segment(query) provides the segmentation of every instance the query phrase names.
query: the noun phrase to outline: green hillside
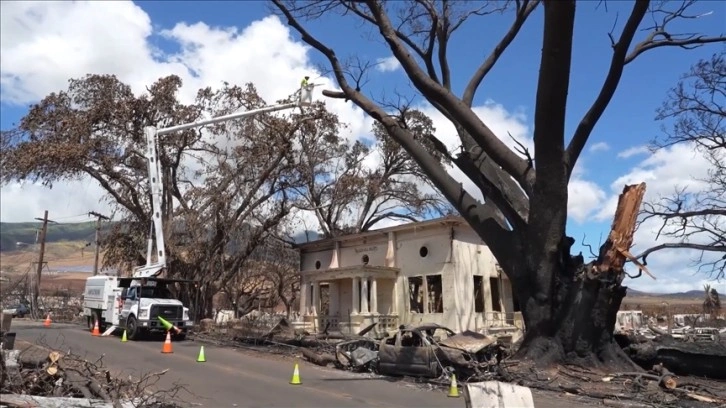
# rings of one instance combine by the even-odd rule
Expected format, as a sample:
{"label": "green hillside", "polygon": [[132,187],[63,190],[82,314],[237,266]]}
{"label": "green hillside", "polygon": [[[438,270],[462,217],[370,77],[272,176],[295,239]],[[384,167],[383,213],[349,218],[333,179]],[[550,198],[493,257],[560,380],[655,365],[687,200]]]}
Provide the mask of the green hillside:
{"label": "green hillside", "polygon": [[[17,243],[22,243],[31,244],[35,243],[37,232],[41,226],[41,222],[31,222],[27,223],[0,223],[0,251],[9,251],[17,248]],[[84,241],[93,242],[95,233],[95,221],[91,221],[80,223],[49,223],[46,242],[73,241]]]}

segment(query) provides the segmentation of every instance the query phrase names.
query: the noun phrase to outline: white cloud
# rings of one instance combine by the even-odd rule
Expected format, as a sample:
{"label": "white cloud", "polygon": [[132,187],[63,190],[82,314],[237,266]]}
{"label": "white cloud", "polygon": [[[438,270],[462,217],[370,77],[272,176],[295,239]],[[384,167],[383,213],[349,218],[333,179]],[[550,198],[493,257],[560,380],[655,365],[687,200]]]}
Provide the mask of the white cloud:
{"label": "white cloud", "polygon": [[595,212],[601,206],[603,201],[607,196],[606,192],[594,182],[584,180],[575,177],[570,182],[568,188],[568,215],[581,224],[587,222]]}
{"label": "white cloud", "polygon": [[3,186],[0,192],[0,222],[31,222],[37,217],[42,217],[45,210],[49,210],[49,219],[57,219],[61,220],[73,217],[70,221],[58,221],[65,222],[85,221],[86,219],[74,217],[93,211],[99,212],[106,216],[110,215],[111,211],[106,203],[100,201],[103,195],[103,190],[95,181],[86,180],[56,183],[51,190],[39,184],[25,183],[16,183]]}
{"label": "white cloud", "polygon": [[647,146],[635,146],[630,148],[629,148],[622,151],[617,154],[618,159],[619,158],[623,158],[623,159],[638,155],[642,155],[650,153],[650,151]]}
{"label": "white cloud", "polygon": [[390,72],[395,71],[401,67],[400,63],[396,57],[390,56],[391,57],[381,58],[377,59],[376,69],[382,72]]}
{"label": "white cloud", "polygon": [[597,142],[599,143],[594,143],[591,147],[590,145],[589,151],[594,153],[597,152],[602,152],[607,151],[611,148],[610,147],[606,142]]}

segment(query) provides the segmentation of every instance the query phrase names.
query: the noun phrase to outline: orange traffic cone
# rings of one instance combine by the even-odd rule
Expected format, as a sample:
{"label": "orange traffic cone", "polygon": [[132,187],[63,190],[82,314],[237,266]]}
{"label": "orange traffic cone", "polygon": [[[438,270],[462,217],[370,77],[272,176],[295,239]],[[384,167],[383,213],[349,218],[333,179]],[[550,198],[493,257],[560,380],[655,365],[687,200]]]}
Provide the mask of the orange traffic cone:
{"label": "orange traffic cone", "polygon": [[44,322],[44,326],[46,327],[50,327],[51,325],[50,313],[49,312]]}
{"label": "orange traffic cone", "polygon": [[100,336],[100,333],[99,324],[98,320],[95,320],[94,328],[93,328],[92,332],[92,336]]}
{"label": "orange traffic cone", "polygon": [[169,331],[167,331],[166,339],[163,345],[162,351],[160,352],[165,353],[173,353],[171,341],[171,336]]}

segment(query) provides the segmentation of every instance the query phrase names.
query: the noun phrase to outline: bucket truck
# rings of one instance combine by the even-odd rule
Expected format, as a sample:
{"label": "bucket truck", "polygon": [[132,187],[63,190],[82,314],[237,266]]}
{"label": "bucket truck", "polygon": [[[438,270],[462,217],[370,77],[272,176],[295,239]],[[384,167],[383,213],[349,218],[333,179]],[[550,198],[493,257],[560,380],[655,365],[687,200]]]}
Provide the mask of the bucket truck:
{"label": "bucket truck", "polygon": [[186,335],[187,331],[195,325],[189,314],[189,308],[173,296],[166,285],[178,283],[191,283],[195,281],[163,278],[167,265],[161,207],[161,199],[163,190],[158,150],[158,137],[174,132],[221,122],[251,117],[260,114],[307,106],[312,103],[312,94],[315,84],[309,84],[306,77],[295,97],[295,102],[274,105],[160,129],[152,126],[145,127],[144,131],[146,142],[145,156],[148,163],[148,173],[152,202],[152,223],[147,244],[147,264],[134,269],[132,277],[100,276],[89,277],[86,282],[83,303],[83,313],[91,330],[97,323],[102,331],[109,327],[104,334],[109,335],[117,329],[126,330],[128,339],[137,340],[146,333],[163,332],[164,328],[158,317],[162,318],[180,329],[174,336],[181,341]]}

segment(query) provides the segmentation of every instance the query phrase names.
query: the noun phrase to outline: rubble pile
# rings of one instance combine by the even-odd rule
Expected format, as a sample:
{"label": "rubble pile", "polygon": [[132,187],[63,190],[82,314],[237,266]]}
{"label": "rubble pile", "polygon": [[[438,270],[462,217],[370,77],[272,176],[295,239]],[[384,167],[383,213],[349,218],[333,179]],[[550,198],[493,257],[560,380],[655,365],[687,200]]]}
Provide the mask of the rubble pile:
{"label": "rubble pile", "polygon": [[534,388],[587,397],[598,400],[605,406],[616,407],[646,408],[655,407],[722,407],[726,402],[726,392],[721,381],[679,377],[659,363],[645,371],[609,373],[604,375],[600,372],[585,367],[570,365],[558,367],[555,372],[541,372],[534,369],[534,376],[530,375],[525,378],[511,377],[506,380],[519,383]]}
{"label": "rubble pile", "polygon": [[200,325],[201,333],[196,334],[197,339],[224,344],[225,337],[239,344],[254,348],[263,346],[275,348],[281,353],[298,353],[309,362],[322,366],[330,366],[345,370],[395,376],[411,376],[421,378],[448,380],[453,373],[462,381],[482,381],[494,378],[499,362],[508,355],[509,347],[492,337],[469,331],[457,334],[445,327],[433,323],[416,326],[402,326],[395,332],[375,338],[371,337],[376,324],[371,324],[355,334],[348,334],[332,331],[327,327],[318,335],[294,329],[285,317],[278,317],[276,323],[268,325],[238,321],[237,324],[230,322],[220,326],[207,321]]}
{"label": "rubble pile", "polygon": [[124,408],[128,407],[175,408],[180,406],[172,402],[177,393],[183,391],[181,387],[164,391],[154,390],[153,394],[149,391],[165,372],[152,373],[135,380],[128,378],[114,378],[109,371],[104,368],[101,360],[89,361],[72,354],[66,354],[31,345],[21,350],[0,350],[0,391],[3,406],[43,406],[47,407],[90,406],[101,408]]}

